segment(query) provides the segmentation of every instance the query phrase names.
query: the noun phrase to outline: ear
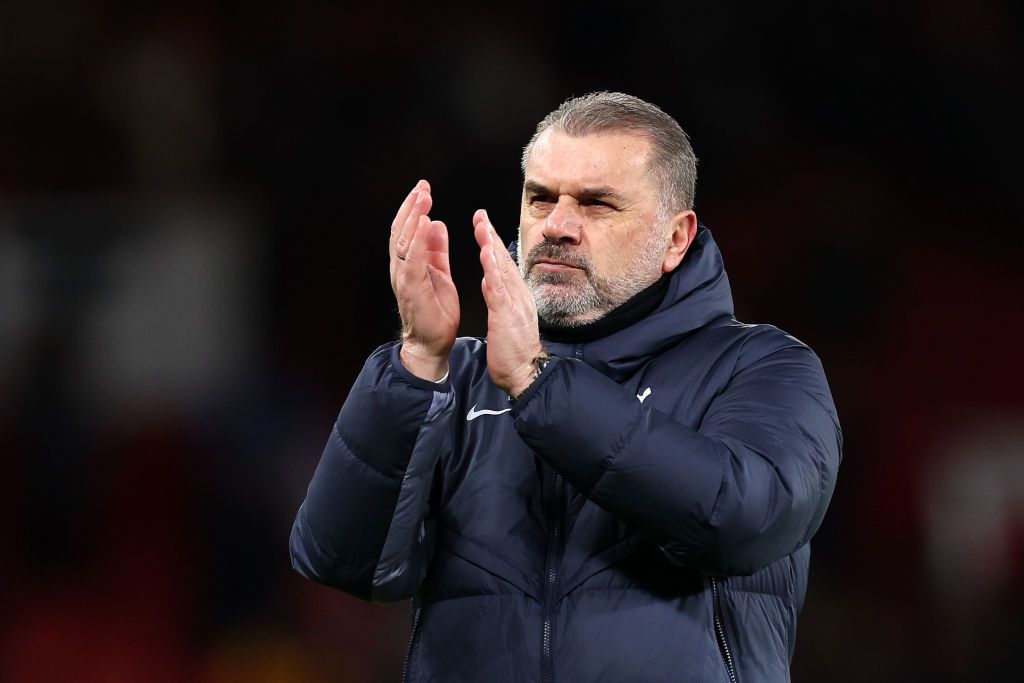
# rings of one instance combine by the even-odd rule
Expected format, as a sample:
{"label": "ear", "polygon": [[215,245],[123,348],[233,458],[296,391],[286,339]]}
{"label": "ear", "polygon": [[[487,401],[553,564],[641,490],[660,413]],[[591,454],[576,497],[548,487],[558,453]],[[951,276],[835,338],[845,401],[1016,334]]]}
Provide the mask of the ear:
{"label": "ear", "polygon": [[696,213],[692,210],[687,210],[677,214],[670,219],[671,231],[671,242],[667,250],[662,267],[663,272],[670,272],[676,269],[682,261],[686,253],[696,236],[698,223]]}

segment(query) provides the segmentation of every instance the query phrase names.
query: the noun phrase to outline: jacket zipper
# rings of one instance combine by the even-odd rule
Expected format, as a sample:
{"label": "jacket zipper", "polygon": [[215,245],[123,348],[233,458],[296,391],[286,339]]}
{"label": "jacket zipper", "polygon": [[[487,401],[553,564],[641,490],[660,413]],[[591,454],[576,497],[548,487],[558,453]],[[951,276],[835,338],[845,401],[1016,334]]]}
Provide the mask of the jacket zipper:
{"label": "jacket zipper", "polygon": [[732,656],[725,635],[724,627],[721,618],[720,594],[717,579],[711,576],[710,583],[712,592],[713,608],[713,619],[716,636],[724,664],[731,683],[738,683],[737,677]]}
{"label": "jacket zipper", "polygon": [[414,612],[412,628],[409,641],[406,652],[401,681],[406,683],[411,663],[411,658],[413,651],[415,642],[418,636],[418,625],[423,607],[417,607]]}
{"label": "jacket zipper", "polygon": [[[546,577],[543,596],[542,633],[542,683],[554,683],[553,648],[553,626],[556,589],[558,578],[558,570],[561,560],[561,554],[565,507],[564,500],[564,481],[561,474],[555,472],[554,477],[554,491],[551,504],[548,509],[549,532],[546,561]],[[583,344],[576,344],[574,348],[574,357],[579,360],[583,360]]]}
{"label": "jacket zipper", "polygon": [[564,506],[562,500],[564,485],[562,476],[556,472],[554,479],[554,491],[548,514],[550,532],[547,545],[546,576],[543,598],[542,657],[542,680],[546,683],[553,683],[554,679],[552,642],[553,634],[554,606],[562,537],[562,519]]}

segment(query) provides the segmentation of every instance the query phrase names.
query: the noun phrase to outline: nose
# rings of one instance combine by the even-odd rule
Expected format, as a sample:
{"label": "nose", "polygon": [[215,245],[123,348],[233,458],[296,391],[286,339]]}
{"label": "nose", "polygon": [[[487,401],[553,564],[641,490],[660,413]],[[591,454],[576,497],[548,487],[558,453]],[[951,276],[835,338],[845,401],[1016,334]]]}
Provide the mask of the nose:
{"label": "nose", "polygon": [[570,197],[561,197],[546,219],[543,233],[546,239],[552,242],[563,243],[567,242],[575,245],[580,243],[583,224],[582,218],[579,214],[578,207],[574,205]]}

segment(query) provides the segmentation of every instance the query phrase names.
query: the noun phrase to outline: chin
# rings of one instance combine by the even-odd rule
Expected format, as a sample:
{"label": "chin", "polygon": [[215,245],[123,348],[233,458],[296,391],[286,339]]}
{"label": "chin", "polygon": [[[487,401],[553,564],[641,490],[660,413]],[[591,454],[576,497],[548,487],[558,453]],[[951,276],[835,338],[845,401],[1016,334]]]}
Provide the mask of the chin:
{"label": "chin", "polygon": [[592,311],[584,314],[572,315],[566,315],[554,313],[539,316],[546,324],[562,327],[578,327],[595,321],[603,317],[602,313]]}
{"label": "chin", "polygon": [[[580,297],[577,292],[558,291],[556,295],[550,288],[544,288],[544,292],[538,292],[539,296],[535,295],[536,305],[539,317],[547,323],[560,326],[571,327],[582,325],[602,317],[603,312],[580,301]],[[586,310],[580,310],[585,306]]]}
{"label": "chin", "polygon": [[583,274],[572,271],[558,272],[536,273],[532,274],[530,278],[535,285],[539,287],[550,286],[578,286],[580,279]]}
{"label": "chin", "polygon": [[535,299],[539,299],[554,307],[567,309],[571,307],[574,300],[580,298],[579,288],[566,283],[550,283],[546,282],[537,284],[534,289],[534,293]]}

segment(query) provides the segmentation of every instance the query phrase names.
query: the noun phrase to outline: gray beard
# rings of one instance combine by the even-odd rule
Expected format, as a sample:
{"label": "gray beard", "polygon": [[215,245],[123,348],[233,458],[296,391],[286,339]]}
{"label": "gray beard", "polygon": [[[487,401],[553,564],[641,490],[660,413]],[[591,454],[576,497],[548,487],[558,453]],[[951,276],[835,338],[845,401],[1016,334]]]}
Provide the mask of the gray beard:
{"label": "gray beard", "polygon": [[[567,327],[578,326],[598,320],[655,282],[661,275],[661,269],[668,243],[668,237],[659,225],[654,227],[636,259],[618,277],[603,277],[594,273],[593,265],[589,257],[570,246],[545,240],[537,245],[527,254],[523,255],[521,237],[518,247],[518,260],[521,274],[534,299],[538,315],[545,323]],[[533,267],[540,258],[554,259],[578,268],[578,272],[534,272]]]}

